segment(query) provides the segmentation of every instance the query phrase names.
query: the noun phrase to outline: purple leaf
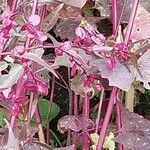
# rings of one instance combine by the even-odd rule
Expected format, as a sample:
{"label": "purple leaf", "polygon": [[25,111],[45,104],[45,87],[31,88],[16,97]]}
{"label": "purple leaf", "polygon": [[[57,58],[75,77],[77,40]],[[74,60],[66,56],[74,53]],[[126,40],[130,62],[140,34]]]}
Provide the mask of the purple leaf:
{"label": "purple leaf", "polygon": [[4,120],[8,128],[9,133],[8,134],[8,140],[7,144],[0,147],[1,150],[20,150],[19,147],[19,141],[15,136],[12,129],[10,124],[9,123],[5,118]]}
{"label": "purple leaf", "polygon": [[84,91],[83,80],[85,76],[84,74],[80,74],[76,75],[72,80],[71,78],[71,88],[77,95],[81,95],[84,96]]}
{"label": "purple leaf", "polygon": [[39,57],[35,54],[30,52],[24,54],[20,57],[31,60],[41,65],[52,73],[57,77],[59,77],[57,75],[50,65],[45,61]]}
{"label": "purple leaf", "polygon": [[44,26],[44,30],[48,32],[49,31],[53,28],[58,20],[59,16],[59,11],[63,8],[64,4],[61,4],[57,6],[52,12],[47,15],[44,21],[45,22]]}
{"label": "purple leaf", "polygon": [[24,143],[23,150],[53,150],[53,148],[45,144],[41,143],[26,143],[25,145]]}
{"label": "purple leaf", "polygon": [[[95,8],[99,10],[100,10],[102,16],[109,17],[111,17],[111,9],[112,5],[111,4],[111,0],[95,0]],[[133,0],[127,0],[125,5],[125,9],[123,14],[122,21],[128,22],[129,17],[133,4]],[[140,5],[141,5],[148,11],[150,11],[150,4],[149,6],[150,0],[141,0],[139,1]],[[120,17],[121,11],[122,13],[123,2],[122,0],[118,0],[117,3],[118,8],[117,13],[118,13],[118,17]]]}
{"label": "purple leaf", "polygon": [[91,128],[94,126],[94,122],[92,120],[88,119],[88,120],[83,117],[76,116],[70,115],[69,115],[62,117],[58,122],[58,130],[62,133],[66,132],[64,131],[72,130],[78,132],[81,130],[82,130],[86,127]]}
{"label": "purple leaf", "polygon": [[85,5],[86,1],[87,0],[79,0],[81,1],[77,0],[57,0],[64,3],[67,5],[69,5],[75,7],[81,8]]}
{"label": "purple leaf", "polygon": [[146,120],[144,117],[132,112],[131,112],[123,107],[122,106],[122,111],[123,125],[122,129],[120,131],[119,135],[116,136],[114,140],[119,143],[123,144],[126,148],[136,150],[150,150],[150,121]]}
{"label": "purple leaf", "polygon": [[61,37],[61,39],[65,39],[68,38],[69,40],[73,40],[75,36],[75,30],[78,26],[80,24],[80,20],[76,19],[69,18],[69,19],[62,20],[56,27],[56,29],[54,30],[56,34],[56,35]]}
{"label": "purple leaf", "polygon": [[128,70],[127,67],[122,64],[118,62],[117,62],[115,67],[114,70],[111,70],[108,68],[106,62],[108,61],[105,59],[97,59],[99,60],[94,60],[93,62],[93,66],[99,70],[102,78],[107,78],[109,81],[109,85],[111,86],[115,86],[125,91],[128,91],[130,88],[130,86],[133,81],[135,77],[134,73],[131,73],[134,72],[134,70],[131,72]]}

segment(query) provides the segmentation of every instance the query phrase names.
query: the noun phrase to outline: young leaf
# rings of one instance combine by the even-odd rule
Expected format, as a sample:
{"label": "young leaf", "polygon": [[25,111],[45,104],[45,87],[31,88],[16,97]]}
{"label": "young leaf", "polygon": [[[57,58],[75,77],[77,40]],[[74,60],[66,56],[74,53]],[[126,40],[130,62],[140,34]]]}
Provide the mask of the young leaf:
{"label": "young leaf", "polygon": [[52,73],[57,77],[59,77],[57,75],[50,65],[45,61],[39,57],[35,54],[30,52],[24,54],[20,57],[31,60],[41,65]]}
{"label": "young leaf", "polygon": [[114,150],[115,148],[115,143],[112,139],[114,138],[114,135],[111,131],[108,136],[105,137],[105,140],[103,146],[104,149]]}
{"label": "young leaf", "polygon": [[119,134],[116,136],[114,140],[119,143],[123,144],[126,148],[136,150],[150,150],[150,121],[146,120],[144,117],[132,112],[131,112],[123,107],[122,108],[122,113],[123,125],[122,129],[121,129]]}

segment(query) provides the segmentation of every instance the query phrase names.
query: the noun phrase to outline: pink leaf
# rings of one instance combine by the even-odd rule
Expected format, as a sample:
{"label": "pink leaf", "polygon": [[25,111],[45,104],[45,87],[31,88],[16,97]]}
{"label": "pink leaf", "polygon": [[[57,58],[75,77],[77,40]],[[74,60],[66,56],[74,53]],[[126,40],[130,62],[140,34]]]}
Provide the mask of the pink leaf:
{"label": "pink leaf", "polygon": [[146,120],[144,117],[139,115],[135,113],[133,113],[129,111],[123,107],[122,108],[123,126],[118,136],[115,137],[115,141],[124,145],[126,148],[136,150],[150,150],[150,121]]}

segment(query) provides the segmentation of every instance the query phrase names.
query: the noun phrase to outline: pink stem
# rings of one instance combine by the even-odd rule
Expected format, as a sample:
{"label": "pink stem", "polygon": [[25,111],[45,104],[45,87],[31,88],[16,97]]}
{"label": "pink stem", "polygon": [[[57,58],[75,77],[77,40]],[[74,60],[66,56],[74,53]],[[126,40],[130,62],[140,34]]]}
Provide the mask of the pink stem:
{"label": "pink stem", "polygon": [[[87,94],[85,94],[85,96],[83,100],[83,116],[85,119],[89,119],[89,98]],[[87,131],[87,127],[85,127],[85,131],[86,130],[83,134],[83,150],[89,150],[89,137]]]}
{"label": "pink stem", "polygon": [[124,0],[121,13],[119,17],[116,31],[114,39],[115,38],[116,40],[117,37],[119,26],[121,22],[122,17],[125,9],[126,4],[126,0]]}
{"label": "pink stem", "polygon": [[[20,79],[18,81],[16,89],[16,99],[21,95],[19,94],[23,91],[23,87],[25,80],[23,78],[23,74]],[[15,122],[16,116],[17,115],[13,115],[12,117],[11,115],[11,127],[13,127]]]}
{"label": "pink stem", "polygon": [[29,126],[31,119],[32,105],[34,98],[34,94],[35,93],[31,92],[30,97],[29,109],[28,113],[28,117],[27,120],[28,118],[27,123]]}
{"label": "pink stem", "polygon": [[39,0],[34,0],[33,3],[32,14],[33,16],[36,12],[38,1]]}
{"label": "pink stem", "polygon": [[42,6],[41,6],[39,10],[39,15],[41,19],[41,21],[39,25],[38,24],[38,29],[41,30],[42,28],[43,23],[46,11],[46,5]]}
{"label": "pink stem", "polygon": [[96,127],[95,132],[98,133],[100,121],[101,111],[102,105],[104,94],[104,88],[102,88],[101,95],[100,96],[100,100],[99,104],[97,117],[96,122]]}
{"label": "pink stem", "polygon": [[112,11],[113,25],[113,35],[115,35],[117,27],[117,0],[112,0]]}
{"label": "pink stem", "polygon": [[[122,118],[121,113],[120,102],[121,104],[120,95],[120,89],[118,89],[117,94],[116,108],[117,116],[117,130],[119,131],[122,127]],[[122,144],[118,144],[118,150],[123,150],[123,145]]]}
{"label": "pink stem", "polygon": [[34,112],[36,122],[38,127],[39,123],[40,125],[41,119],[39,109],[37,106],[35,113]]}
{"label": "pink stem", "polygon": [[137,8],[138,8],[139,0],[134,0],[133,7],[131,11],[131,12],[128,25],[127,28],[124,40],[124,44],[126,44],[127,46],[129,39],[130,41],[130,36],[132,31],[133,25],[135,19]]}
{"label": "pink stem", "polygon": [[106,134],[109,123],[113,108],[114,104],[114,102],[116,95],[117,88],[115,87],[113,87],[110,98],[107,110],[103,123],[101,130],[100,135],[97,146],[96,145],[96,150],[102,150],[104,141],[105,139]]}
{"label": "pink stem", "polygon": [[16,10],[17,5],[18,1],[19,0],[15,0],[13,1],[12,10],[13,14]]}

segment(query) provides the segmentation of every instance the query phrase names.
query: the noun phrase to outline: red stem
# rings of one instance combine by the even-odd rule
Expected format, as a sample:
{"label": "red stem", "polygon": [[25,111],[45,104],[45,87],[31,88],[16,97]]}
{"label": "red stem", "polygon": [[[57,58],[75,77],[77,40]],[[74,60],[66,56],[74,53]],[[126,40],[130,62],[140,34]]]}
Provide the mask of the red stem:
{"label": "red stem", "polygon": [[[83,116],[85,119],[89,119],[89,100],[90,100],[87,94],[85,94],[85,96],[83,100]],[[86,130],[83,134],[83,150],[89,150],[89,137],[87,131],[87,127],[85,127],[85,131]]]}
{"label": "red stem", "polygon": [[33,3],[32,14],[33,16],[36,12],[38,1],[39,0],[34,0]]}
{"label": "red stem", "polygon": [[18,1],[19,0],[14,0],[12,6],[12,12],[14,13],[16,10],[17,5]]}
{"label": "red stem", "polygon": [[[117,116],[117,123],[116,121],[117,125],[117,130],[119,131],[122,127],[122,120],[121,111],[120,102],[121,104],[120,95],[120,89],[118,89],[117,94],[116,108]],[[118,144],[118,150],[123,150],[123,145],[122,144]]]}
{"label": "red stem", "polygon": [[96,122],[96,127],[95,132],[98,133],[100,120],[101,112],[102,105],[104,94],[104,88],[102,88],[101,95],[100,96],[100,100],[99,104],[97,117]]}
{"label": "red stem", "polygon": [[113,29],[113,35],[115,35],[117,27],[117,0],[112,0],[112,15]]}
{"label": "red stem", "polygon": [[101,130],[100,135],[97,146],[96,145],[96,150],[102,150],[104,141],[105,139],[106,134],[109,123],[113,108],[114,104],[114,102],[116,95],[117,88],[115,87],[113,87],[110,98],[107,110],[103,123]]}

